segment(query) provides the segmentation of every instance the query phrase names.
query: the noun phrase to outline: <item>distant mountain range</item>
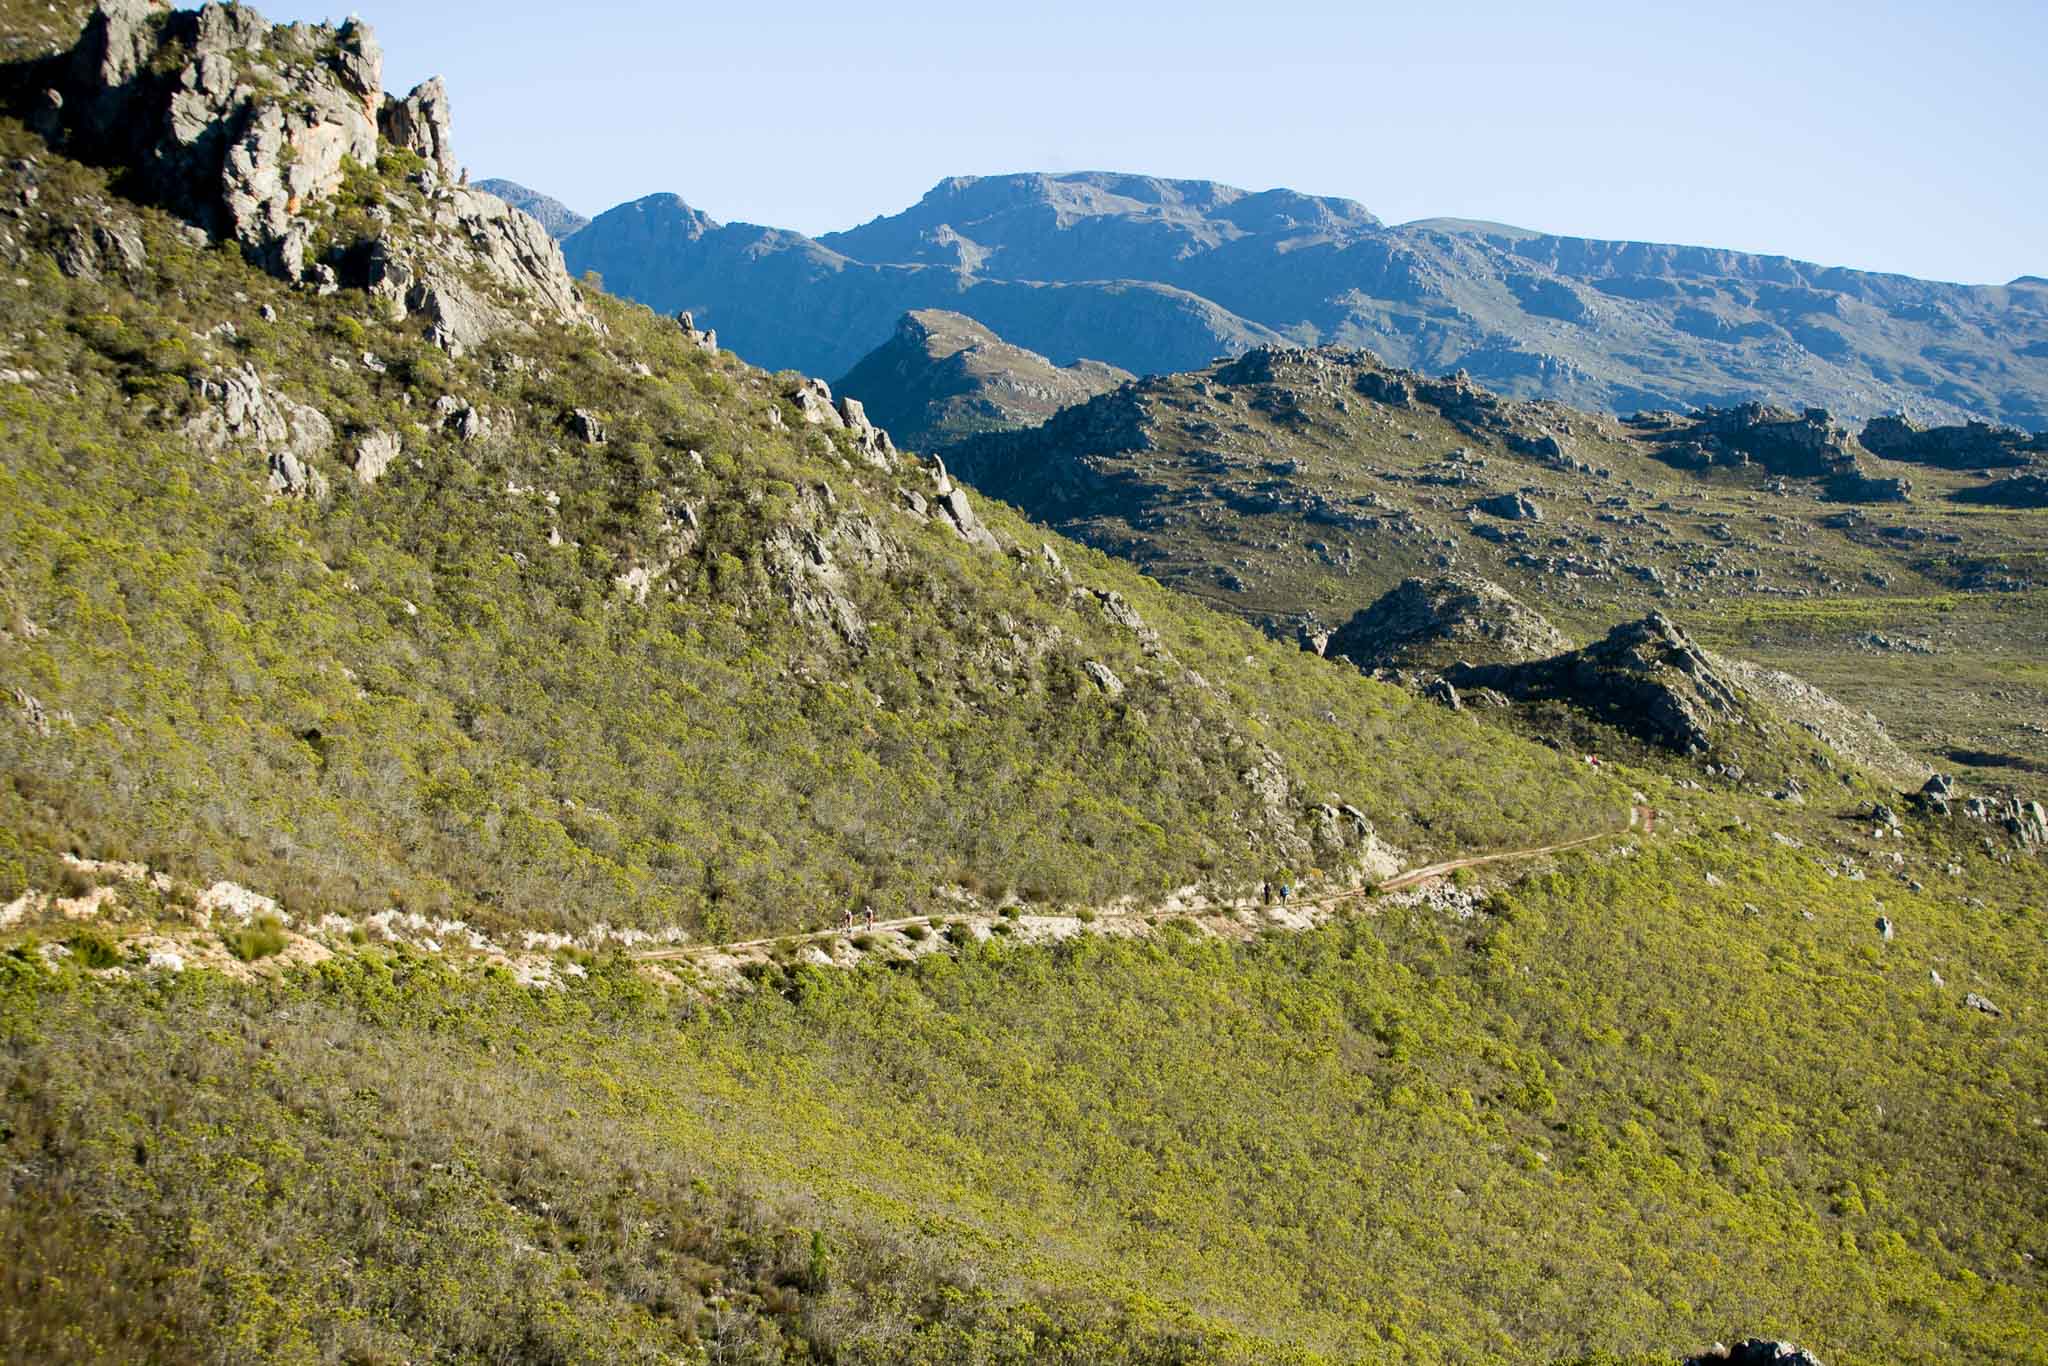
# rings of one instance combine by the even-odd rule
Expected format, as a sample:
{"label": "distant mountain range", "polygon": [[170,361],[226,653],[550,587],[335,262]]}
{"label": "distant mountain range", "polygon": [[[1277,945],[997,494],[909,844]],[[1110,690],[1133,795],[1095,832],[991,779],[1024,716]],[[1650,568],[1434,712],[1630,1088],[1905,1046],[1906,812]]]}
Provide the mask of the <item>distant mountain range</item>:
{"label": "distant mountain range", "polygon": [[1392,364],[1435,372],[1461,369],[1499,391],[1617,412],[1754,399],[1826,407],[1851,419],[1899,410],[1933,422],[1976,417],[2033,428],[2048,426],[2048,279],[2027,276],[2004,286],[1960,286],[1707,248],[1560,237],[1499,224],[1442,218],[1389,227],[1358,203],[1277,190],[1254,194],[1210,182],[1092,173],[947,179],[907,211],[821,238],[750,224],[721,224],[671,194],[620,205],[577,230],[555,227],[574,271],[598,270],[609,289],[663,310],[690,309],[744,357],[765,366],[838,376],[888,337],[905,311],[935,307],[966,315],[1062,365],[1087,356],[1142,374],[1198,368],[1217,355],[1281,341],[1365,345]]}

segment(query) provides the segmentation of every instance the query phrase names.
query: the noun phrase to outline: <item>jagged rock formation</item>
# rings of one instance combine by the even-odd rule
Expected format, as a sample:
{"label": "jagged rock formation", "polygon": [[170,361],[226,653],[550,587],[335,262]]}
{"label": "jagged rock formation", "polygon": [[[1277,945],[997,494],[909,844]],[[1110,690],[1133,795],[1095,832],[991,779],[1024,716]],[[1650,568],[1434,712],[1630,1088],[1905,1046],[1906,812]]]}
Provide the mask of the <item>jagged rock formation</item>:
{"label": "jagged rock formation", "polygon": [[1630,424],[1659,440],[1658,456],[1677,468],[1693,471],[1756,465],[1773,476],[1822,479],[1829,499],[1844,502],[1904,502],[1910,493],[1910,481],[1868,475],[1859,460],[1857,440],[1824,409],[1810,408],[1797,412],[1754,402],[1724,409],[1710,407],[1687,418],[1665,412],[1637,414]]}
{"label": "jagged rock formation", "polygon": [[988,328],[959,313],[927,308],[904,314],[890,339],[861,360],[836,386],[855,396],[911,450],[933,450],[979,432],[1035,426],[1061,410],[1108,391],[1133,378],[1127,371],[1087,359],[1070,366],[1057,366],[1043,356],[1005,342]]}
{"label": "jagged rock formation", "polygon": [[1955,470],[1989,469],[2025,466],[2048,454],[2048,430],[2032,434],[1979,421],[1924,429],[1902,414],[1876,417],[1866,424],[1859,439],[1865,448],[1888,459]]}
{"label": "jagged rock formation", "polygon": [[1130,175],[1079,173],[950,178],[904,212],[819,238],[770,228],[717,224],[668,195],[605,212],[569,241],[575,268],[599,270],[612,288],[666,312],[687,306],[716,321],[742,356],[771,367],[841,375],[909,308],[951,308],[1062,364],[1089,355],[1141,375],[1190,368],[1215,355],[1282,340],[1368,346],[1397,364],[1434,373],[1463,368],[1494,390],[1609,412],[1767,401],[1822,405],[1859,419],[1902,409],[1925,421],[1989,420],[2048,427],[2048,289],[2026,278],[2001,287],[1951,285],[1708,248],[1570,238],[1468,221],[1428,220],[1390,228],[1353,201]]}
{"label": "jagged rock formation", "polygon": [[[450,350],[475,346],[494,333],[544,317],[579,326],[596,325],[542,226],[493,196],[461,185],[450,142],[449,97],[437,77],[399,99],[382,92],[382,52],[369,27],[354,18],[339,27],[271,24],[252,9],[227,3],[165,13],[145,0],[101,0],[71,53],[42,65],[35,74],[50,83],[39,122],[42,134],[69,154],[121,166],[141,192],[218,238],[230,240],[281,278],[325,290],[350,285],[368,289],[391,308],[425,315]],[[369,205],[370,231],[316,250],[353,168],[374,168],[386,152],[410,154],[424,163],[416,182],[432,203],[424,223],[397,223],[392,204]],[[95,248],[97,257],[126,255],[118,239]]]}
{"label": "jagged rock formation", "polygon": [[1518,663],[1551,657],[1571,648],[1569,639],[1494,583],[1470,575],[1451,575],[1433,579],[1409,578],[1329,635],[1324,655],[1347,659],[1368,672],[1378,669],[1443,669],[1464,662]]}
{"label": "jagged rock formation", "polygon": [[475,182],[475,188],[498,197],[510,205],[534,218],[558,242],[578,232],[591,221],[588,217],[574,211],[557,199],[506,179],[486,179]]}

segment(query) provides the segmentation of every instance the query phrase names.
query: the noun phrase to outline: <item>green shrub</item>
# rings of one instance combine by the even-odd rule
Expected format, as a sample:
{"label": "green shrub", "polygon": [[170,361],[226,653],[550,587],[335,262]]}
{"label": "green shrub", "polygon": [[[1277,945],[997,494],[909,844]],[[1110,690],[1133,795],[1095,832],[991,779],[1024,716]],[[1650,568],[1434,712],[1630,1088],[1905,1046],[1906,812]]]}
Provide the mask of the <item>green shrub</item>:
{"label": "green shrub", "polygon": [[287,944],[282,924],[274,916],[260,916],[248,924],[223,933],[222,941],[233,956],[244,962],[253,962],[281,953]]}
{"label": "green shrub", "polygon": [[904,927],[902,932],[908,940],[914,943],[921,943],[929,937],[930,932],[924,924],[913,923]]}
{"label": "green shrub", "polygon": [[84,929],[66,941],[66,946],[81,965],[96,970],[118,966],[124,960],[121,951],[110,941],[95,931]]}
{"label": "green shrub", "polygon": [[990,926],[991,935],[1006,937],[1015,934],[1015,927],[1012,921],[1005,919],[999,919]]}
{"label": "green shrub", "polygon": [[998,912],[999,916],[1006,920],[1014,921],[1020,917],[1022,913],[1020,906],[1012,904],[1000,907]]}
{"label": "green shrub", "polygon": [[1094,924],[1098,919],[1098,913],[1091,908],[1083,907],[1076,912],[1076,918],[1084,925]]}

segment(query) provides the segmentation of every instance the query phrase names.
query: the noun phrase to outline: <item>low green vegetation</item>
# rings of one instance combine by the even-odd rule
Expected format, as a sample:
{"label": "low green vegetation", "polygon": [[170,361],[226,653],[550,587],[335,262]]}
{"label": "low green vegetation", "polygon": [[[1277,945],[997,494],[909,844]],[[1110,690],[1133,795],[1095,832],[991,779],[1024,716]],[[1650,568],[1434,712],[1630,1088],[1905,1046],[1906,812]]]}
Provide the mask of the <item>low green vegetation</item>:
{"label": "low green vegetation", "polygon": [[[617,960],[564,991],[531,991],[409,954],[369,953],[246,987],[198,975],[121,985],[15,969],[0,1002],[0,1133],[20,1175],[4,1218],[29,1260],[10,1259],[0,1342],[143,1344],[171,1359],[202,1341],[260,1360],[445,1358],[913,1361],[1566,1361],[1596,1350],[1643,1362],[1752,1330],[1797,1339],[1834,1366],[1904,1361],[2048,1362],[2037,1232],[2048,1221],[2047,1048],[2033,1006],[2048,988],[2040,872],[1961,853],[1963,876],[1926,891],[1830,876],[1826,859],[1738,830],[1564,864],[1459,914],[1396,902],[1322,930],[1233,945],[1197,935],[984,947],[859,970],[778,969],[775,990],[710,1004],[658,991]],[[136,1295],[100,1295],[95,1267],[135,1276]],[[1967,990],[2001,1005],[1996,1017],[1964,1005]],[[1880,908],[1899,928],[1889,944],[1872,927]]]}

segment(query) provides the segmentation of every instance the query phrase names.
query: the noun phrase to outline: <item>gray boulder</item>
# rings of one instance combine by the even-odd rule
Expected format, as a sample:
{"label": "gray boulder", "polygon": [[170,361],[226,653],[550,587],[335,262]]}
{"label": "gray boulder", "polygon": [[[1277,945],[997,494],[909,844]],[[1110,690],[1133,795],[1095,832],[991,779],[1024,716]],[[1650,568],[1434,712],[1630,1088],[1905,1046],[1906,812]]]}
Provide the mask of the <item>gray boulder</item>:
{"label": "gray boulder", "polygon": [[1124,691],[1124,685],[1117,675],[1106,665],[1094,660],[1088,660],[1083,663],[1083,670],[1104,694],[1112,698],[1121,697]]}
{"label": "gray boulder", "polygon": [[382,431],[373,431],[363,436],[357,443],[352,464],[357,480],[366,487],[374,484],[402,453],[402,442],[396,434]]}
{"label": "gray boulder", "polygon": [[1518,493],[1504,493],[1481,501],[1475,505],[1480,511],[1505,520],[1540,521],[1544,518],[1541,508],[1528,498]]}

